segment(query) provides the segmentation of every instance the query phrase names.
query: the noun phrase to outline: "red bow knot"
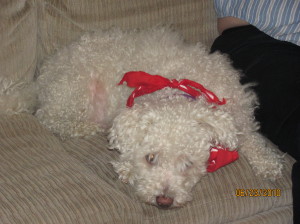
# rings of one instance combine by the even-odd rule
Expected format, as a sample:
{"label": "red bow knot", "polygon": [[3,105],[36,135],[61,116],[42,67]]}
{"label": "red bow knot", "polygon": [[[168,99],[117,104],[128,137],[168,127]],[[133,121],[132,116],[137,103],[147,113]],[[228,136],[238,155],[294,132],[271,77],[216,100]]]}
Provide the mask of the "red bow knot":
{"label": "red bow knot", "polygon": [[230,152],[228,148],[224,148],[220,146],[216,146],[218,147],[212,147],[210,151],[210,156],[208,160],[207,172],[213,172],[220,168],[233,162],[239,158],[239,155],[237,150],[231,151]]}
{"label": "red bow knot", "polygon": [[161,76],[157,75],[151,75],[147,73],[140,71],[131,71],[133,72],[128,72],[124,75],[122,79],[118,85],[122,85],[124,81],[127,82],[127,86],[135,89],[129,97],[127,101],[127,106],[132,107],[134,103],[134,99],[140,96],[151,93],[166,87],[175,88],[187,93],[193,97],[197,97],[201,95],[204,95],[209,103],[214,103],[218,105],[222,105],[226,103],[226,99],[219,100],[217,96],[212,92],[208,90],[202,85],[196,82],[187,79],[183,79],[179,81],[175,79],[171,80]]}

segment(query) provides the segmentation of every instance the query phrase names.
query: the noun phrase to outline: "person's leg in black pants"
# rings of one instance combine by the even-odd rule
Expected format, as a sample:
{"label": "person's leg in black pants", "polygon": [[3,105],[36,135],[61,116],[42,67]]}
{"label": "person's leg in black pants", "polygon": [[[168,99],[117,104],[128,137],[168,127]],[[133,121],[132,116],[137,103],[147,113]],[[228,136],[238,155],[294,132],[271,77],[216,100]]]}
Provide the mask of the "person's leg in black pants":
{"label": "person's leg in black pants", "polygon": [[[225,30],[215,41],[211,49],[211,52],[219,51],[228,55],[232,61],[234,67],[241,71],[243,75],[241,79],[241,83],[247,83],[252,82],[257,84],[253,87],[259,98],[260,106],[256,113],[256,118],[261,124],[261,132],[272,141],[283,151],[288,153],[299,161],[300,142],[300,47],[287,42],[275,40],[254,27],[250,25]],[[292,179],[293,183],[294,223],[300,223],[300,167],[299,162],[293,165]]]}

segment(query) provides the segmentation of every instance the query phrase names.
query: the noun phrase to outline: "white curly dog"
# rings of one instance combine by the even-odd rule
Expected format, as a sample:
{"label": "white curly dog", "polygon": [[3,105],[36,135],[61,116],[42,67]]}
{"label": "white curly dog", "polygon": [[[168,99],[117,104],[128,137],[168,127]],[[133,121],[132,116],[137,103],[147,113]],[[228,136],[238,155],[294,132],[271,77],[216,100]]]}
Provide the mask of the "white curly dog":
{"label": "white curly dog", "polygon": [[[250,88],[239,83],[239,73],[232,68],[229,61],[219,53],[209,54],[201,44],[191,45],[185,43],[179,35],[168,28],[154,28],[141,31],[122,31],[118,29],[88,33],[69,46],[62,49],[44,63],[37,81],[39,92],[39,108],[36,113],[37,118],[47,127],[62,138],[90,136],[108,130],[110,147],[120,150],[120,158],[113,165],[121,180],[134,186],[137,193],[141,200],[159,207],[168,208],[181,206],[192,199],[191,192],[192,188],[208,171],[208,167],[224,159],[221,154],[213,159],[212,151],[226,152],[230,157],[230,152],[238,151],[245,155],[257,175],[272,179],[280,177],[283,168],[282,161],[274,146],[270,144],[258,133],[259,125],[254,119],[254,111],[257,105],[256,96]],[[122,80],[123,85],[117,85]]]}

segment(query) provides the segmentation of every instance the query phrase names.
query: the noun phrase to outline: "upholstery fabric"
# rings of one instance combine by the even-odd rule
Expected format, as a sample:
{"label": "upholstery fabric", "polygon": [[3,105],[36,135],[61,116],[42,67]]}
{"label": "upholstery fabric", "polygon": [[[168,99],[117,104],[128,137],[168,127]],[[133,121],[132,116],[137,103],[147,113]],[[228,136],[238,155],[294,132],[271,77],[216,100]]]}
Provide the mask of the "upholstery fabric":
{"label": "upholstery fabric", "polygon": [[37,58],[36,54],[37,38],[37,14],[31,2],[22,0],[1,0],[0,3],[0,114],[4,113],[19,112],[33,112],[34,94],[31,90],[31,85],[35,71]]}
{"label": "upholstery fabric", "polygon": [[115,0],[88,0],[84,1],[78,0],[44,0],[40,2],[38,9],[39,11],[39,18],[38,22],[39,28],[39,44],[40,60],[45,55],[51,54],[54,50],[71,41],[77,38],[81,35],[83,31],[98,29],[107,29],[113,27],[121,27],[125,29],[136,29],[168,24],[173,25],[176,30],[180,31],[186,40],[190,42],[196,42],[200,41],[210,46],[217,33],[215,14],[212,1],[186,0],[150,0],[152,1],[130,0],[123,1]]}
{"label": "upholstery fabric", "polygon": [[[111,187],[109,183],[102,179],[67,152],[59,140],[53,136],[38,123],[32,115],[17,115],[12,117],[1,117],[0,122],[0,140],[1,144],[0,155],[1,172],[0,191],[0,223],[30,223],[32,224],[51,223],[139,223],[139,214],[142,212],[137,203],[129,200],[129,196]],[[105,150],[105,140],[103,143],[103,138],[99,138],[98,144],[98,151]],[[86,150],[83,146],[82,150]]]}

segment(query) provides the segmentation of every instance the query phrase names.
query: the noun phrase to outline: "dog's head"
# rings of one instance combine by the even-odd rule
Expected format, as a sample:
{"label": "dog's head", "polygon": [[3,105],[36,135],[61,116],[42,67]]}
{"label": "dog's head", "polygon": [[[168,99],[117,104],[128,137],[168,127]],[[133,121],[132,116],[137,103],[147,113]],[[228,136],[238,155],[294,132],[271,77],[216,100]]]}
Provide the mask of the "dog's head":
{"label": "dog's head", "polygon": [[226,112],[212,106],[187,101],[186,103],[179,102],[165,103],[161,106],[159,103],[149,106],[148,104],[136,105],[132,108],[124,110],[114,121],[113,125],[110,131],[109,138],[111,147],[118,149],[121,155],[119,161],[113,162],[114,169],[118,173],[121,180],[129,183],[134,186],[139,197],[146,202],[163,208],[178,207],[193,199],[191,193],[192,189],[195,185],[207,171],[207,163],[210,153],[210,148],[216,145],[222,145],[234,150],[238,144],[238,131],[234,124],[234,119]]}

